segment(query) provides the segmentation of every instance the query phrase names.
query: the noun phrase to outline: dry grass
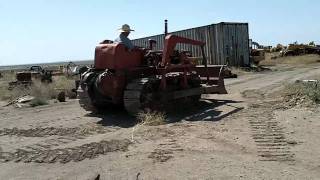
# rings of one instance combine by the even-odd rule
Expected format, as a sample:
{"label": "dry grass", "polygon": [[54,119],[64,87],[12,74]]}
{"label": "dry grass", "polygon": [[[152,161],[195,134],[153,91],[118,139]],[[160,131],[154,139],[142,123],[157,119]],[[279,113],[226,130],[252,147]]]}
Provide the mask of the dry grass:
{"label": "dry grass", "polygon": [[239,67],[230,67],[231,71],[233,74],[237,74],[239,76],[252,73],[253,72],[247,71],[246,71],[243,69]]}
{"label": "dry grass", "polygon": [[276,59],[274,59],[274,57],[278,57],[279,55],[279,53],[278,52],[274,52],[272,53],[265,53],[265,60],[259,62],[259,65],[266,66],[276,66],[274,65],[278,64],[278,60]]}
{"label": "dry grass", "polygon": [[13,71],[5,71],[1,72],[3,76],[0,80],[1,81],[5,82],[14,81],[15,79],[15,72]]}
{"label": "dry grass", "polygon": [[33,107],[44,105],[47,105],[48,104],[48,100],[44,98],[38,97],[34,98],[30,103],[30,106]]}
{"label": "dry grass", "polygon": [[64,76],[57,76],[53,78],[53,84],[56,89],[56,90],[65,91],[67,96],[69,97],[73,95],[72,89],[75,88],[75,78],[68,78]]}
{"label": "dry grass", "polygon": [[[320,62],[320,56],[315,54],[296,56],[278,57],[276,53],[266,53],[266,58],[265,60],[260,62],[259,65],[270,66],[274,66],[278,64],[286,64],[297,65],[301,64],[304,65],[318,63]],[[271,57],[276,57],[278,58],[273,58]]]}
{"label": "dry grass", "polygon": [[30,104],[33,108],[35,106],[48,104],[49,99],[53,99],[56,97],[56,93],[52,84],[42,84],[41,82],[35,81],[31,87],[25,87],[19,86],[11,90],[8,90],[8,86],[5,86],[1,87],[0,91],[1,95],[1,100],[5,100],[10,101],[17,99],[20,97],[27,95],[30,95],[36,98],[30,102]]}
{"label": "dry grass", "polygon": [[75,81],[72,79],[70,79],[64,76],[57,76],[53,77],[53,83],[54,83],[56,88],[67,88]]}
{"label": "dry grass", "polygon": [[9,91],[7,86],[6,86],[2,83],[1,82],[0,89],[0,100],[8,100],[10,97],[10,91]]}
{"label": "dry grass", "polygon": [[153,112],[148,111],[146,112],[142,112],[138,113],[137,118],[137,119],[139,123],[135,126],[132,128],[132,132],[131,141],[134,142],[134,132],[142,126],[145,125],[150,126],[154,126],[166,124],[166,118],[165,114],[161,112],[157,112],[153,111]]}
{"label": "dry grass", "polygon": [[29,94],[32,96],[37,97],[44,99],[48,99],[47,100],[51,99],[55,99],[57,95],[54,84],[41,83],[40,81],[34,81],[33,85],[31,86]]}
{"label": "dry grass", "polygon": [[13,73],[9,71],[3,74],[4,77],[0,79],[0,100],[4,100],[9,101],[16,99],[19,97],[26,95],[30,95],[35,97],[35,99],[29,105],[34,106],[48,104],[48,101],[56,98],[58,93],[62,91],[66,93],[67,97],[74,97],[75,93],[71,91],[74,87],[75,88],[74,78],[68,78],[64,76],[59,76],[53,77],[53,83],[47,84],[49,83],[43,83],[39,80],[37,79],[33,79],[33,83],[31,87],[16,87],[12,90],[8,90],[9,85],[7,84],[11,81],[15,81],[15,74],[13,71]]}
{"label": "dry grass", "polygon": [[[8,82],[13,81],[14,81],[15,77],[15,73],[10,71],[3,71],[1,72],[3,76],[4,77],[0,78],[0,100],[6,100],[10,99],[13,93],[8,90]],[[14,93],[19,94],[20,94],[20,90],[17,92]]]}
{"label": "dry grass", "polygon": [[312,54],[308,55],[298,56],[294,56],[284,57],[284,58],[282,62],[282,63],[287,64],[308,64],[319,63],[320,61],[320,57],[319,55],[315,55]]}
{"label": "dry grass", "polygon": [[18,87],[12,90],[8,90],[8,85],[1,85],[0,90],[0,96],[1,100],[10,100],[8,101],[12,100],[17,99],[17,98],[28,94],[29,90],[25,88],[21,87]]}
{"label": "dry grass", "polygon": [[144,125],[154,126],[166,124],[166,117],[164,113],[160,112],[140,112],[137,116],[138,122],[139,120],[139,124]]}
{"label": "dry grass", "polygon": [[320,82],[297,82],[295,83],[286,85],[282,93],[283,98],[284,96],[284,101],[290,106],[303,105],[320,104]]}

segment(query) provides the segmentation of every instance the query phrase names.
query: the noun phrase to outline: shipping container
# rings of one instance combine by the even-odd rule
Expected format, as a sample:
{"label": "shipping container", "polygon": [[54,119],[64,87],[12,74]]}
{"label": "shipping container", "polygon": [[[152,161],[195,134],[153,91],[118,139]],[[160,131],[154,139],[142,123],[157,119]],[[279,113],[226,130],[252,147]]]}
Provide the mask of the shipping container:
{"label": "shipping container", "polygon": [[[213,64],[237,66],[249,66],[249,40],[248,23],[233,23],[221,22],[221,23],[198,27],[169,33],[172,34],[191,39],[198,40],[202,41],[206,43],[205,47],[205,51],[207,59],[209,64]],[[148,39],[152,39],[158,42],[154,47],[155,50],[162,50],[164,42],[164,34],[156,35],[132,40],[134,45],[142,47],[149,47]],[[176,49],[180,50],[184,50],[191,51],[193,56],[198,57],[202,56],[200,48],[196,46],[185,44],[177,44]]]}

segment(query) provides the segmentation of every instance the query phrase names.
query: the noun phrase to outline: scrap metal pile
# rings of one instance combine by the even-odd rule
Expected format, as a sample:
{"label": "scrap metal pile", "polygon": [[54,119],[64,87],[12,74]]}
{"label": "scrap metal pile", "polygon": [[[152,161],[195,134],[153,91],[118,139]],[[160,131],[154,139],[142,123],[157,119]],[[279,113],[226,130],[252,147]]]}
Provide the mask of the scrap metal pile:
{"label": "scrap metal pile", "polygon": [[308,44],[299,44],[295,43],[293,44],[289,44],[287,47],[280,51],[280,55],[283,56],[294,56],[306,54],[319,54],[320,56],[320,47],[313,44],[312,43],[307,45]]}

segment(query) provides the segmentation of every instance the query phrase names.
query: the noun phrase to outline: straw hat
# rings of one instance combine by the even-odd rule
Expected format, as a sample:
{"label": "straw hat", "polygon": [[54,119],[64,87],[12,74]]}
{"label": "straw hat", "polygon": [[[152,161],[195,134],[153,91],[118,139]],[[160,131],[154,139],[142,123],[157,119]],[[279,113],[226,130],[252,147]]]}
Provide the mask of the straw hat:
{"label": "straw hat", "polygon": [[123,24],[125,25],[122,25],[122,27],[118,29],[120,32],[126,32],[135,31],[129,28],[131,27],[127,24]]}

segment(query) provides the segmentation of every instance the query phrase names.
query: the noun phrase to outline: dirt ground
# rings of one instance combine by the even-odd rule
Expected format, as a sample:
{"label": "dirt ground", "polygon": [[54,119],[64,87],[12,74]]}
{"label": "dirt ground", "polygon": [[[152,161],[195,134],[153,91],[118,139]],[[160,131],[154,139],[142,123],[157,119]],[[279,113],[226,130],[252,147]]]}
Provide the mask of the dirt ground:
{"label": "dirt ground", "polygon": [[320,63],[298,67],[283,65],[274,67],[272,71],[257,73],[249,73],[234,79],[226,79],[227,95],[203,95],[202,100],[193,111],[168,116],[170,123],[158,126],[138,126],[134,124],[132,119],[122,111],[107,112],[103,115],[93,115],[80,108],[77,100],[31,108],[2,107],[3,101],[0,110],[0,179],[94,179],[99,173],[101,179],[320,179],[320,120],[320,107],[309,108],[301,107],[287,108],[279,98],[278,93],[285,83],[320,75]]}

